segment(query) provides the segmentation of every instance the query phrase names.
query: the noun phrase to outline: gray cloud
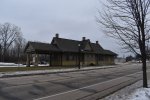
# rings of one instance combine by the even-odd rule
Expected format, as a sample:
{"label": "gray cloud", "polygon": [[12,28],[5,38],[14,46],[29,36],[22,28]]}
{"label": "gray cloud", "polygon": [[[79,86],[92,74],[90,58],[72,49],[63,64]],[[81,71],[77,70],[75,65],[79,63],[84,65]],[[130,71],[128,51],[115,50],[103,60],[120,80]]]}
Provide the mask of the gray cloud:
{"label": "gray cloud", "polygon": [[53,36],[55,36],[55,33],[59,33],[60,37],[80,40],[83,36],[85,36],[90,39],[91,39],[92,43],[99,39],[99,43],[105,48],[121,54],[118,46],[116,45],[115,41],[109,38],[105,38],[107,37],[100,31],[96,22],[95,17],[97,13],[97,8],[101,7],[98,1],[99,0],[1,0],[0,7],[1,16],[0,17],[0,21],[1,23],[8,22],[12,23],[20,27],[21,27],[23,33],[26,39],[29,40],[37,41],[50,42]]}

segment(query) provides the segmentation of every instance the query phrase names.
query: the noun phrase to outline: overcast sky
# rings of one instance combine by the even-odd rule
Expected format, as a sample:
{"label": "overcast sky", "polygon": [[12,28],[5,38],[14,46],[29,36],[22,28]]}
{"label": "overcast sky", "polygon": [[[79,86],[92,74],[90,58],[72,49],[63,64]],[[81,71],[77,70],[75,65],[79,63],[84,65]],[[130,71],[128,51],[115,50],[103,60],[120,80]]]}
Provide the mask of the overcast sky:
{"label": "overcast sky", "polygon": [[90,42],[96,42],[94,41],[98,40],[100,44],[104,49],[108,49],[119,54],[124,55],[121,49],[122,48],[118,46],[117,41],[115,41],[109,37],[106,36],[100,29],[96,21],[97,9],[103,10],[103,8],[101,4],[100,4],[98,0],[0,0],[0,23],[9,22],[18,26],[22,29],[22,32],[24,36],[27,40],[34,41],[48,42],[50,43],[52,39],[55,35],[55,33],[59,33],[60,37],[65,38],[73,39],[77,40],[81,40],[83,36],[84,36],[92,41]]}

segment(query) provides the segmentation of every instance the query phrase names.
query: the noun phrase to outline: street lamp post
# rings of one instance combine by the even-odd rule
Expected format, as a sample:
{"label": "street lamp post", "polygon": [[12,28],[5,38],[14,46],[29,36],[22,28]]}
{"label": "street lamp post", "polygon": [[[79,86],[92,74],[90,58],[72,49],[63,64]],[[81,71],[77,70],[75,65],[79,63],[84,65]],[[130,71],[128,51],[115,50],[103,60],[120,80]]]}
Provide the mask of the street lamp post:
{"label": "street lamp post", "polygon": [[80,58],[81,46],[82,45],[78,44],[78,62],[79,60],[78,65],[78,69],[80,69]]}

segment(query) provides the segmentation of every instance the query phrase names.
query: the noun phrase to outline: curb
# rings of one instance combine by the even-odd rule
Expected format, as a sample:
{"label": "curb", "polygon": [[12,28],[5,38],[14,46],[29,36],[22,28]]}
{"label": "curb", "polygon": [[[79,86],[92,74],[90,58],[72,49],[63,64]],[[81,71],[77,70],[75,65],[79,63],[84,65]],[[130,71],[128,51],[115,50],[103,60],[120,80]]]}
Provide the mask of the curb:
{"label": "curb", "polygon": [[[121,66],[113,66],[115,67],[111,66],[109,67],[104,67],[100,68],[102,67],[97,68],[93,68],[89,69],[91,68],[87,69],[75,69],[63,71],[59,70],[61,71],[48,72],[44,72],[34,73],[20,74],[14,74],[16,75],[8,74],[0,76],[0,78],[3,78],[16,77],[28,76],[35,75],[42,75],[51,74],[64,73],[74,72],[87,71],[92,70],[103,69],[107,69],[112,68],[123,67]],[[22,70],[22,72],[23,72],[23,71]],[[36,72],[36,71],[35,70],[35,72]]]}

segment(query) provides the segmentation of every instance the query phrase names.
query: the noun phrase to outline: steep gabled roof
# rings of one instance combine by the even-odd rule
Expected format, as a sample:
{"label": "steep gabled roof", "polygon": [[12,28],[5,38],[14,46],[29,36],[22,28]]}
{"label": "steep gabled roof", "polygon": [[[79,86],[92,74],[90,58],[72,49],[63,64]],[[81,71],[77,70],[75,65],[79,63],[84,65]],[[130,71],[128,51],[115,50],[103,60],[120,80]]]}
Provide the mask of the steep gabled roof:
{"label": "steep gabled roof", "polygon": [[91,43],[91,45],[93,49],[94,52],[96,53],[103,54],[104,49],[98,44],[94,43]]}
{"label": "steep gabled roof", "polygon": [[104,50],[104,54],[117,56],[117,54],[109,50]]}
{"label": "steep gabled roof", "polygon": [[[79,46],[78,48],[79,43],[81,46],[81,50],[83,50],[82,52],[96,53],[100,54],[113,55],[115,56],[116,54],[111,51],[107,50],[105,50],[99,45],[101,44],[91,43],[90,40],[87,39],[87,40],[80,41],[67,39],[62,38],[58,38],[54,37],[52,43],[55,41],[56,41],[58,47],[61,51],[66,52],[79,52]],[[86,45],[88,43],[90,43],[90,45],[92,49],[91,51],[86,51],[84,50]]]}
{"label": "steep gabled roof", "polygon": [[53,41],[57,41],[57,45],[59,49],[63,52],[78,52],[78,44],[80,44],[80,41],[73,40],[61,38],[57,38],[55,37],[54,36]]}
{"label": "steep gabled roof", "polygon": [[[25,49],[25,52],[28,52],[28,50],[27,50],[29,46],[32,47],[32,51],[44,52],[55,51],[61,51],[54,45],[52,45],[48,43],[34,42],[29,41]],[[29,49],[30,49],[30,48],[29,47]]]}
{"label": "steep gabled roof", "polygon": [[[58,52],[77,52],[75,53],[79,52],[79,47],[78,45],[80,44],[82,52],[93,53],[107,55],[111,55],[116,56],[117,54],[109,50],[104,50],[100,45],[100,44],[95,43],[91,43],[90,40],[86,39],[88,40],[77,41],[79,40],[73,40],[61,38],[54,37],[50,45],[49,43],[33,42],[29,41],[25,49],[25,52],[36,52],[34,51],[43,53]],[[87,45],[92,49],[88,50],[86,49],[86,45]]]}
{"label": "steep gabled roof", "polygon": [[66,39],[62,38],[57,38],[55,37],[54,36],[53,41],[57,41],[57,45],[60,50],[64,52],[79,52],[79,46],[78,48],[79,43],[81,46],[81,50],[85,51],[83,50],[85,50],[85,45],[86,47],[87,43],[89,43],[92,49],[92,50],[88,52],[99,53],[101,52],[99,51],[103,51],[103,48],[98,44],[92,43],[88,40],[79,41],[75,40]]}
{"label": "steep gabled roof", "polygon": [[[81,49],[85,51],[88,51],[91,52],[89,51],[93,52],[93,49],[91,43],[89,39],[85,40],[80,41],[81,47]],[[89,46],[89,48],[86,47]]]}

